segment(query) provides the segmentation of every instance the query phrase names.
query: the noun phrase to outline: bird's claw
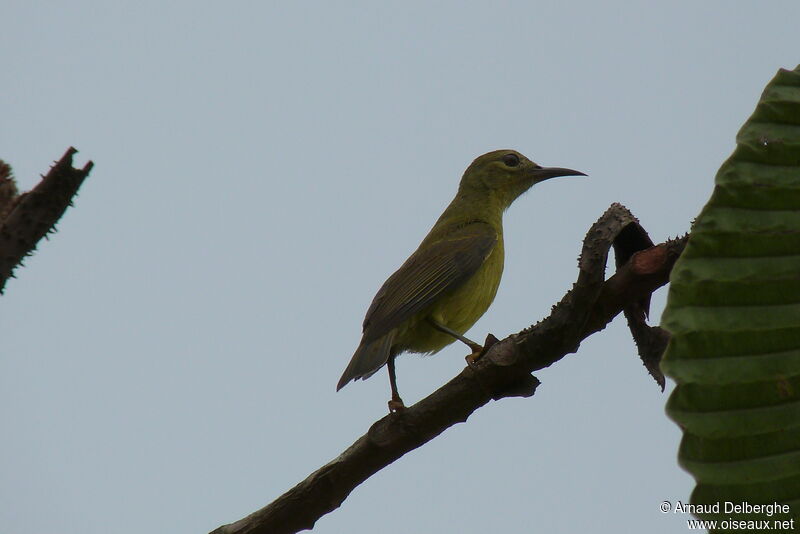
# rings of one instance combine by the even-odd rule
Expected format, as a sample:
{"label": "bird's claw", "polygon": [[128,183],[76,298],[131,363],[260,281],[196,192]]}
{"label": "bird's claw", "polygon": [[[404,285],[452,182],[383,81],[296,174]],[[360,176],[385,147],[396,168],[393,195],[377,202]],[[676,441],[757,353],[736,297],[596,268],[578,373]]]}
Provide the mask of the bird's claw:
{"label": "bird's claw", "polygon": [[465,359],[468,366],[474,367],[475,362],[481,358],[485,352],[484,347],[476,343],[473,343],[469,345],[473,352],[466,356]]}
{"label": "bird's claw", "polygon": [[473,368],[476,361],[483,357],[486,353],[498,340],[494,335],[488,333],[484,345],[482,346],[476,343],[470,343],[469,347],[474,351],[465,357],[466,362],[469,367]]}

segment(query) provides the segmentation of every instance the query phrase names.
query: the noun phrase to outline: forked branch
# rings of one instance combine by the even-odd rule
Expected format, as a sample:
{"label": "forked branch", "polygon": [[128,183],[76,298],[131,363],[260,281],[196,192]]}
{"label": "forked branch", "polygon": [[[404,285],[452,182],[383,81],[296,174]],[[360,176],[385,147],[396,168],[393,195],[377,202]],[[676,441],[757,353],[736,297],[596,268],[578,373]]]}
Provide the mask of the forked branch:
{"label": "forked branch", "polygon": [[[655,349],[642,350],[640,340],[659,335],[654,333],[642,334],[642,327],[650,329],[644,322],[652,291],[667,283],[673,264],[683,250],[687,236],[655,246],[630,212],[620,204],[613,204],[590,229],[584,241],[579,263],[579,276],[574,286],[553,309],[550,316],[533,326],[499,341],[490,335],[486,343],[494,342],[483,357],[433,393],[400,413],[389,414],[373,424],[368,431],[339,456],[319,469],[267,506],[238,521],[218,528],[212,534],[262,534],[292,533],[311,528],[321,516],[337,508],[361,482],[407,453],[431,440],[448,428],[467,419],[476,410],[490,401],[512,396],[532,396],[539,382],[531,372],[549,366],[578,349],[582,340],[605,327],[621,311],[625,311],[646,366],[652,368],[645,356],[652,358]],[[609,250],[614,245],[618,266],[616,274],[605,280],[605,268]]]}

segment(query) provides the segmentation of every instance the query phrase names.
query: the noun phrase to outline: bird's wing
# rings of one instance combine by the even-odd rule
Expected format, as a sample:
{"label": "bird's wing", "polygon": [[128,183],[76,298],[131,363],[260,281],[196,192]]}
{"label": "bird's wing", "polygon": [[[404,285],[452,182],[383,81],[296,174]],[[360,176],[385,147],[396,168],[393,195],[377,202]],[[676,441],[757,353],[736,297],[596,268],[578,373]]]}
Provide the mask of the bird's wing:
{"label": "bird's wing", "polygon": [[488,223],[474,222],[458,228],[435,243],[415,252],[381,287],[367,312],[364,322],[364,343],[380,338],[424,308],[433,303],[439,296],[454,290],[467,281],[479,268],[491,252],[498,240],[498,234]]}

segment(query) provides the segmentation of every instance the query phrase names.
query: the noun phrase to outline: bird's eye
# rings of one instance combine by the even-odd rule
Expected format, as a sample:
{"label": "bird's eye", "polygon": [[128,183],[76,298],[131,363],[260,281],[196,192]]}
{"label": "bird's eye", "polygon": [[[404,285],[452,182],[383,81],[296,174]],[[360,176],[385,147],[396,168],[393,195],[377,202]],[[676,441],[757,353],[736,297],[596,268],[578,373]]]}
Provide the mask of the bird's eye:
{"label": "bird's eye", "polygon": [[515,167],[519,165],[520,161],[519,157],[515,154],[509,153],[501,157],[504,164],[510,167]]}

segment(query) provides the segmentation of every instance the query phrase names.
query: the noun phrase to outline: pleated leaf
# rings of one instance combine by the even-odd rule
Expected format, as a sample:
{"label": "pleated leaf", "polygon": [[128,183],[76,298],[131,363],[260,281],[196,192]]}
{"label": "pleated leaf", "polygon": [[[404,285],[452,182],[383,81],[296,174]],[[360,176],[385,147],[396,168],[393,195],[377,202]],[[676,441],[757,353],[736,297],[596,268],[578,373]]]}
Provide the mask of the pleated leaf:
{"label": "pleated leaf", "polygon": [[[737,134],[737,147],[716,175],[714,192],[693,226],[687,247],[673,270],[667,306],[661,323],[672,335],[661,369],[678,383],[667,403],[667,413],[684,431],[678,462],[694,476],[697,483],[690,502],[697,504],[721,503],[720,510],[697,514],[702,518],[719,520],[717,530],[724,530],[724,519],[795,520],[795,528],[800,529],[800,375],[800,66],[793,71],[781,70],[767,86],[752,116]],[[735,503],[788,503],[791,513],[768,516],[764,513],[725,513],[725,501]]]}

